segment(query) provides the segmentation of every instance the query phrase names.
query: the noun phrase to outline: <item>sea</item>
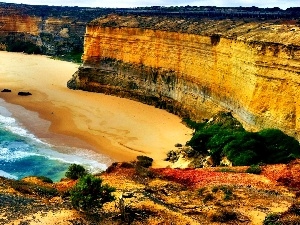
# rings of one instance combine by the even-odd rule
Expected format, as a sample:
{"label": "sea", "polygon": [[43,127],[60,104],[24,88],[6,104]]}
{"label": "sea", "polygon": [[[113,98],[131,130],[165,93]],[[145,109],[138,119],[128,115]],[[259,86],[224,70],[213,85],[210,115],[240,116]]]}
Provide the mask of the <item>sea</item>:
{"label": "sea", "polygon": [[0,99],[0,176],[1,176],[13,179],[21,179],[27,176],[45,176],[56,182],[65,176],[65,173],[70,165],[75,163],[83,166],[91,173],[98,173],[104,171],[111,162],[109,158],[92,150],[66,146],[59,146],[48,143],[42,140],[37,137],[22,125],[3,104],[4,100]]}

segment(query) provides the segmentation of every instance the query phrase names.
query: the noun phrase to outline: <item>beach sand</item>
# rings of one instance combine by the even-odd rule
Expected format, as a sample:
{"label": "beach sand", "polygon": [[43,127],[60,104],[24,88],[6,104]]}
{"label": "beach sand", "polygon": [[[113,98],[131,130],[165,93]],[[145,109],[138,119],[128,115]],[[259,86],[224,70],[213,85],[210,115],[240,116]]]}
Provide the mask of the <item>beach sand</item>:
{"label": "beach sand", "polygon": [[[89,149],[110,157],[112,161],[132,161],[139,155],[146,155],[154,159],[154,167],[164,167],[169,164],[163,160],[169,150],[175,149],[174,144],[179,143],[184,144],[190,139],[192,131],[181,123],[180,118],[163,110],[127,99],[101,94],[68,89],[66,84],[80,65],[52,59],[46,56],[4,52],[0,52],[0,89],[12,89],[11,93],[0,92],[0,97],[8,103],[3,103],[24,126],[38,137],[52,144]],[[30,91],[32,96],[17,96],[18,91]]]}

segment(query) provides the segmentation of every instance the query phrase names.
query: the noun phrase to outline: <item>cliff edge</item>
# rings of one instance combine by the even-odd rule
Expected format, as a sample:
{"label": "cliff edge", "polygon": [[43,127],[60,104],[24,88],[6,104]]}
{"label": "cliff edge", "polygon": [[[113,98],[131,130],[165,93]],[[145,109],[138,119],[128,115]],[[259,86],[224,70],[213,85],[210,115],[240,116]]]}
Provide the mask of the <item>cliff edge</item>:
{"label": "cliff edge", "polygon": [[220,110],[229,110],[240,120],[250,128],[258,129],[267,128],[278,128],[300,140],[300,115],[299,111],[300,103],[299,79],[300,69],[300,29],[299,24],[292,20],[278,20],[260,21],[252,19],[190,19],[162,17],[109,15],[94,20],[87,25],[84,45],[83,64],[69,83],[69,87],[77,89],[107,93],[133,99],[165,109],[180,116],[200,120],[208,117]]}

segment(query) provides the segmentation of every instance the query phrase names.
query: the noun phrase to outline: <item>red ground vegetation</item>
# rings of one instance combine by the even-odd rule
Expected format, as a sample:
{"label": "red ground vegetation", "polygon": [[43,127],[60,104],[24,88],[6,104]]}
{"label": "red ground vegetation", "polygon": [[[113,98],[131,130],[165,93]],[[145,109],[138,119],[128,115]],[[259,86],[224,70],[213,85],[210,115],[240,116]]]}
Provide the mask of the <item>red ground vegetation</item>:
{"label": "red ground vegetation", "polygon": [[252,174],[231,172],[220,172],[212,171],[204,169],[154,169],[155,173],[160,174],[163,178],[180,183],[185,185],[194,187],[196,188],[213,184],[233,184],[247,186],[247,185],[254,186],[262,188],[274,187],[276,184],[276,182],[272,182],[268,179],[264,179],[260,176]]}
{"label": "red ground vegetation", "polygon": [[293,161],[288,164],[282,164],[270,165],[264,166],[264,168],[262,172],[262,176],[263,175],[271,180],[276,181],[286,186],[296,188],[300,188],[300,159],[298,159]]}
{"label": "red ground vegetation", "polygon": [[254,186],[260,188],[274,188],[281,184],[289,187],[300,188],[300,160],[296,160],[286,165],[282,164],[262,166],[262,173],[259,175],[245,173],[245,167],[234,167],[233,169],[226,172],[220,172],[220,169],[216,168],[188,169],[172,169],[168,168],[156,169],[152,169],[153,172],[162,177],[166,179],[197,188],[198,187],[204,186],[212,184],[233,184],[247,186]]}

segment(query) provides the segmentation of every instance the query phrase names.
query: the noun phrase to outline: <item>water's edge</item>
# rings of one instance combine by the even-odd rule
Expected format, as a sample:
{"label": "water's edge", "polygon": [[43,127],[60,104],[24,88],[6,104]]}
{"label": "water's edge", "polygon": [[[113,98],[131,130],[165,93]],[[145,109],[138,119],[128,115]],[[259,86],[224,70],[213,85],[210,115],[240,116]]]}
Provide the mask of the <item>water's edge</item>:
{"label": "water's edge", "polygon": [[[109,164],[111,164],[111,159],[92,150],[75,146],[77,145],[67,146],[63,140],[69,137],[64,136],[57,140],[51,140],[51,135],[46,135],[47,130],[40,134],[40,137],[30,131],[30,128],[25,126],[18,118],[14,117],[14,113],[11,111],[21,110],[23,115],[26,119],[30,120],[33,130],[38,126],[49,126],[49,122],[40,120],[37,114],[27,110],[20,106],[10,104],[0,98],[0,176],[15,179],[20,179],[26,176],[45,176],[50,178],[54,181],[59,181],[64,175],[69,165],[73,163],[82,165],[92,173],[97,173],[106,169]],[[59,139],[62,143],[57,143]]]}

